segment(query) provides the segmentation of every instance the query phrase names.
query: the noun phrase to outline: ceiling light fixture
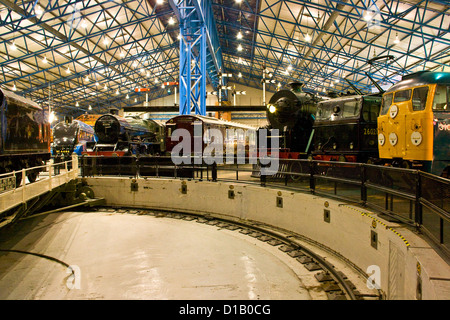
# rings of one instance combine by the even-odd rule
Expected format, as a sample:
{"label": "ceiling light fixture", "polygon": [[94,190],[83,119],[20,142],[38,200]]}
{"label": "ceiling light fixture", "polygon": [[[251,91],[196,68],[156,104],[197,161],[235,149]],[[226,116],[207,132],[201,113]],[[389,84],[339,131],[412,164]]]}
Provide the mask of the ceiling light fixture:
{"label": "ceiling light fixture", "polygon": [[241,32],[240,30],[237,35],[237,39],[242,39],[243,37],[242,33]]}
{"label": "ceiling light fixture", "polygon": [[238,51],[242,51],[243,49],[242,45],[240,43],[239,46],[237,48]]}
{"label": "ceiling light fixture", "polygon": [[396,37],[394,41],[394,43],[398,44],[400,41],[398,35],[398,33],[396,33]]}
{"label": "ceiling light fixture", "polygon": [[305,41],[309,43],[311,41],[311,37],[308,32],[305,37]]}
{"label": "ceiling light fixture", "polygon": [[35,12],[36,16],[41,16],[44,12],[42,8],[38,5],[37,7],[36,5]]}

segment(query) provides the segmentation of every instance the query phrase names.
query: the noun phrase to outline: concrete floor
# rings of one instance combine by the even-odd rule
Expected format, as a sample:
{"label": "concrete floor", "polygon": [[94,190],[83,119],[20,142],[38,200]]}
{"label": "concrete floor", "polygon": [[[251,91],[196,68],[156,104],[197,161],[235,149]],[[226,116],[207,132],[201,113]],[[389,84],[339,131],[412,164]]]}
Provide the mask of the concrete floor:
{"label": "concrete floor", "polygon": [[13,252],[0,252],[0,299],[181,299],[185,300],[222,299],[270,299],[291,300],[326,299],[326,295],[318,290],[313,275],[294,259],[282,252],[277,248],[241,233],[190,221],[156,217],[147,215],[122,214],[115,212],[94,211],[56,213],[21,221],[11,228],[0,233],[0,249],[9,249],[44,254],[72,266],[73,273],[63,264],[30,254]]}

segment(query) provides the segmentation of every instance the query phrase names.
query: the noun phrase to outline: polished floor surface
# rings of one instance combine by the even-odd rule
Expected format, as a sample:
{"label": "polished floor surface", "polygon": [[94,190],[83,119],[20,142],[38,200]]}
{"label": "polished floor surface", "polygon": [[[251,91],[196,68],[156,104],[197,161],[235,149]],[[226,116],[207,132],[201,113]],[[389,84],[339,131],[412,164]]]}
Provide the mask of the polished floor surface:
{"label": "polished floor surface", "polygon": [[144,215],[103,211],[55,213],[21,221],[10,229],[0,231],[0,260],[0,299],[186,299],[190,300],[209,299],[302,299],[326,299],[323,293],[318,291],[312,275],[297,261],[275,247],[238,232],[190,221]]}

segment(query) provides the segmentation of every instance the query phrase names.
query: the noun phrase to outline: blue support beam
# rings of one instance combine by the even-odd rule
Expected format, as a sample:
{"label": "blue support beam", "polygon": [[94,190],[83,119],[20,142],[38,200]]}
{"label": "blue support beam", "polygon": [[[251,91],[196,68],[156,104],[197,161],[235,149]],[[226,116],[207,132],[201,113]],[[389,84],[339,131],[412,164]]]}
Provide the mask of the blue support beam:
{"label": "blue support beam", "polygon": [[222,69],[222,54],[212,9],[210,1],[188,0],[170,0],[169,2],[175,13],[179,21],[180,27],[180,51],[179,110],[180,114],[190,114],[192,110],[197,114],[202,115],[206,115],[206,80],[208,79],[213,87],[217,87],[219,83],[218,75]]}

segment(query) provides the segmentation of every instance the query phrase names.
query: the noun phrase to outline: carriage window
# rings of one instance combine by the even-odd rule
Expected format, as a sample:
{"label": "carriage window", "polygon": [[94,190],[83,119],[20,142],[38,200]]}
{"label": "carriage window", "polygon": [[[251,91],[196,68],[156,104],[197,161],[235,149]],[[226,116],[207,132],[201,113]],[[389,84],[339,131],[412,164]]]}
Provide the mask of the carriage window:
{"label": "carriage window", "polygon": [[387,94],[383,96],[382,100],[382,104],[381,113],[379,114],[383,115],[387,114],[388,111],[390,106],[391,106],[393,98],[393,94],[391,93],[392,94]]}
{"label": "carriage window", "polygon": [[351,117],[358,115],[359,111],[359,106],[358,101],[345,101],[343,107],[343,116],[344,118]]}
{"label": "carriage window", "polygon": [[447,87],[442,85],[438,85],[436,88],[432,107],[433,111],[445,112],[449,111],[449,106],[448,106],[450,98],[450,87]]}
{"label": "carriage window", "polygon": [[394,99],[394,103],[399,102],[407,101],[410,100],[411,96],[411,89],[407,89],[409,90],[404,90],[396,92],[395,95]]}
{"label": "carriage window", "polygon": [[421,87],[419,88],[415,88],[413,93],[412,102],[412,106],[414,111],[424,110],[426,106],[427,97],[428,93],[428,87]]}

